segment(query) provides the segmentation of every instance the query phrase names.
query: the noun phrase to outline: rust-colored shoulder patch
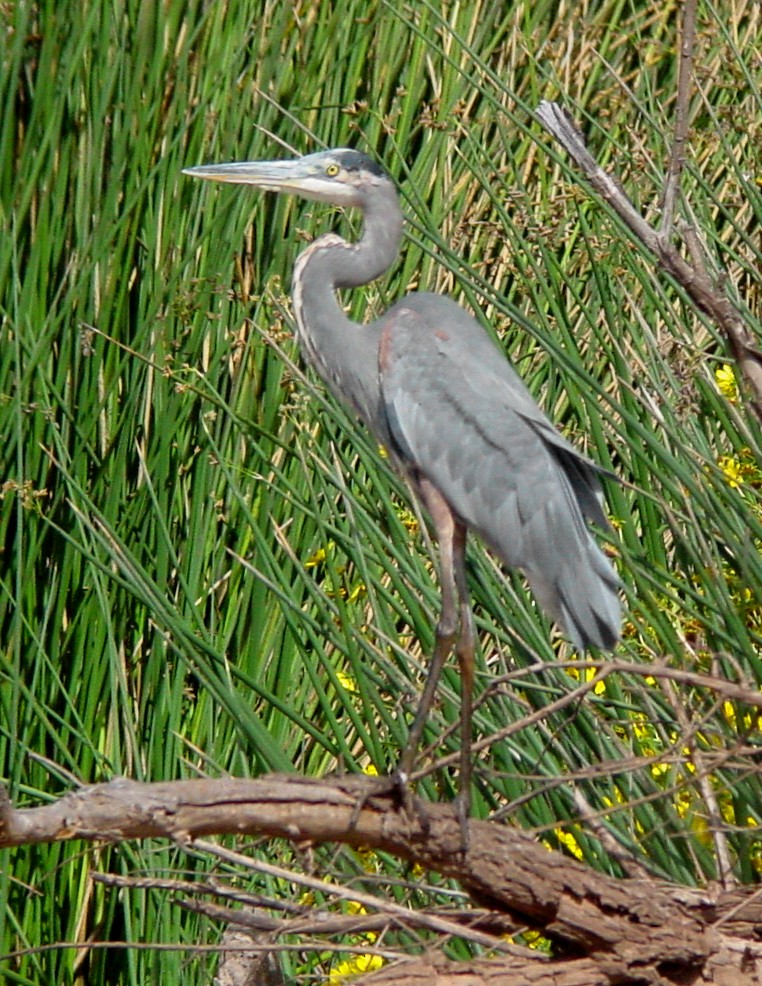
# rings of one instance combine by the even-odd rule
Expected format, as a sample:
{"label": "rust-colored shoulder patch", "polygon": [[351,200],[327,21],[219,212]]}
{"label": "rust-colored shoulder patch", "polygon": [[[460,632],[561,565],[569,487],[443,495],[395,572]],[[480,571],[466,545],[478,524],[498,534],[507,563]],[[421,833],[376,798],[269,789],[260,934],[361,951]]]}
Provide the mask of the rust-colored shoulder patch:
{"label": "rust-colored shoulder patch", "polygon": [[385,374],[389,372],[391,367],[391,356],[392,344],[393,324],[389,321],[382,331],[380,338],[378,350],[378,360],[379,370],[381,374]]}

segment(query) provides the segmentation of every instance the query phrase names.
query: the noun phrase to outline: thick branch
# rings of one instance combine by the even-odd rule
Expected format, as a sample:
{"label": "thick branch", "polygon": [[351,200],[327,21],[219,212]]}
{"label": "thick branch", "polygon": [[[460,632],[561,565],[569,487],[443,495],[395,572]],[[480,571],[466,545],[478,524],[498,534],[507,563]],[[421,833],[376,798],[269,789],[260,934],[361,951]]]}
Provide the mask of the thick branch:
{"label": "thick branch", "polygon": [[399,809],[394,798],[379,794],[379,780],[359,777],[320,783],[294,777],[273,776],[256,781],[206,780],[146,784],[125,780],[84,788],[41,808],[5,811],[3,846],[76,838],[112,841],[161,836],[184,842],[209,834],[244,833],[283,837],[298,843],[336,841],[388,851],[459,880],[475,897],[540,928],[570,951],[591,954],[605,953],[614,968],[666,963],[689,965],[701,962],[712,948],[699,906],[691,908],[677,904],[672,894],[653,881],[617,880],[591,872],[587,867],[553,853],[522,832],[500,825],[475,821],[470,822],[470,849],[461,853],[461,835],[455,812],[448,806],[416,802],[416,816]]}
{"label": "thick branch", "polygon": [[[389,968],[377,982],[521,982],[538,986],[684,982],[671,977],[671,970],[696,970],[695,983],[756,984],[760,949],[754,933],[760,918],[760,903],[738,891],[715,902],[697,891],[669,886],[647,878],[618,880],[592,871],[580,863],[550,851],[524,832],[492,822],[469,822],[469,849],[462,853],[460,823],[452,807],[415,800],[413,815],[402,810],[381,779],[355,777],[321,781],[275,775],[257,780],[201,780],[146,784],[124,779],[81,789],[42,807],[14,810],[7,798],[0,797],[0,847],[69,839],[114,841],[163,836],[184,844],[211,834],[255,834],[289,839],[300,845],[335,842],[387,851],[458,880],[480,902],[524,925],[536,926],[557,943],[559,958],[553,963],[538,955],[536,962],[516,955],[497,955],[484,975],[465,980],[456,965],[424,979],[438,960]],[[489,948],[489,935],[482,931],[483,943]],[[458,933],[455,924],[444,933]]]}
{"label": "thick branch", "polygon": [[362,978],[362,986],[428,986],[476,986],[483,983],[492,986],[611,986],[611,978],[592,959],[583,959],[560,962],[537,963],[534,967],[519,959],[502,960],[498,963],[489,959],[478,959],[463,963],[455,963],[442,956],[431,956],[388,966],[370,976]]}

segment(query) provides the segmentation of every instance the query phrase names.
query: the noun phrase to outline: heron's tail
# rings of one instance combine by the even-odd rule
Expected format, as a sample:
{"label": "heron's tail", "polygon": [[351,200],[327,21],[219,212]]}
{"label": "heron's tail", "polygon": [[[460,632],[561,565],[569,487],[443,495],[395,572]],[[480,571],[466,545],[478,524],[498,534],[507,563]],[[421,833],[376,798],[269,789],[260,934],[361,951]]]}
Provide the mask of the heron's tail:
{"label": "heron's tail", "polygon": [[529,584],[540,605],[559,625],[579,650],[595,647],[605,651],[611,651],[619,640],[621,629],[621,604],[619,592],[621,584],[609,560],[589,533],[583,556],[559,560],[552,584],[534,573],[526,572]]}

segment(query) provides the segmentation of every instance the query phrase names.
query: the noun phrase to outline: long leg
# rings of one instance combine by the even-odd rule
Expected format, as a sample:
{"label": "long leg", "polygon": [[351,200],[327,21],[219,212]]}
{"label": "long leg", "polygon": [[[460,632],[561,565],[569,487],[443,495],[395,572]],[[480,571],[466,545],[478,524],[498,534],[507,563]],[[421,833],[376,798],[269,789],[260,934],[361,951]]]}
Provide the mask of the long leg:
{"label": "long leg", "polygon": [[439,545],[442,607],[435,633],[435,645],[427,678],[414,720],[409,732],[407,742],[399,761],[397,771],[402,783],[406,783],[410,775],[444,663],[452,649],[458,628],[458,615],[454,549],[456,528],[459,526],[448,504],[438,491],[426,480],[421,480],[418,487],[422,499],[432,519]]}
{"label": "long leg", "polygon": [[467,845],[467,822],[471,801],[471,741],[474,667],[474,638],[473,623],[465,576],[465,549],[467,532],[465,526],[457,520],[445,499],[427,480],[419,482],[419,491],[433,521],[439,544],[442,605],[440,618],[436,628],[435,645],[430,668],[419,705],[398,768],[399,780],[404,784],[410,774],[444,662],[455,643],[461,674],[461,750],[458,807],[465,849]]}
{"label": "long leg", "polygon": [[467,822],[471,805],[473,690],[474,680],[474,625],[466,581],[465,564],[466,529],[461,523],[456,523],[453,542],[453,572],[457,592],[460,618],[456,650],[461,676],[461,748],[458,805],[461,827],[464,838],[464,848],[467,847]]}

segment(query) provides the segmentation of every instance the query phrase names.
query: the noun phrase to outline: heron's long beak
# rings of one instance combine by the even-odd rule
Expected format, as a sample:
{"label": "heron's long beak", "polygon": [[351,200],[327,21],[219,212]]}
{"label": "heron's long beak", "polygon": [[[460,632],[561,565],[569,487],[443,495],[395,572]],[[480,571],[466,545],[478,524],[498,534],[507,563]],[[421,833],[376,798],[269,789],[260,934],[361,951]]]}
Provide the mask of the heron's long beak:
{"label": "heron's long beak", "polygon": [[314,166],[305,159],[278,161],[261,161],[203,165],[183,169],[183,173],[194,177],[221,182],[247,184],[271,191],[303,191],[303,182],[315,176]]}
{"label": "heron's long beak", "polygon": [[342,165],[343,157],[352,152],[340,149],[336,151],[320,152],[289,160],[261,161],[205,165],[184,169],[183,174],[214,181],[251,185],[267,191],[296,194],[304,198],[338,205],[363,206],[364,200],[359,181],[347,179]]}

